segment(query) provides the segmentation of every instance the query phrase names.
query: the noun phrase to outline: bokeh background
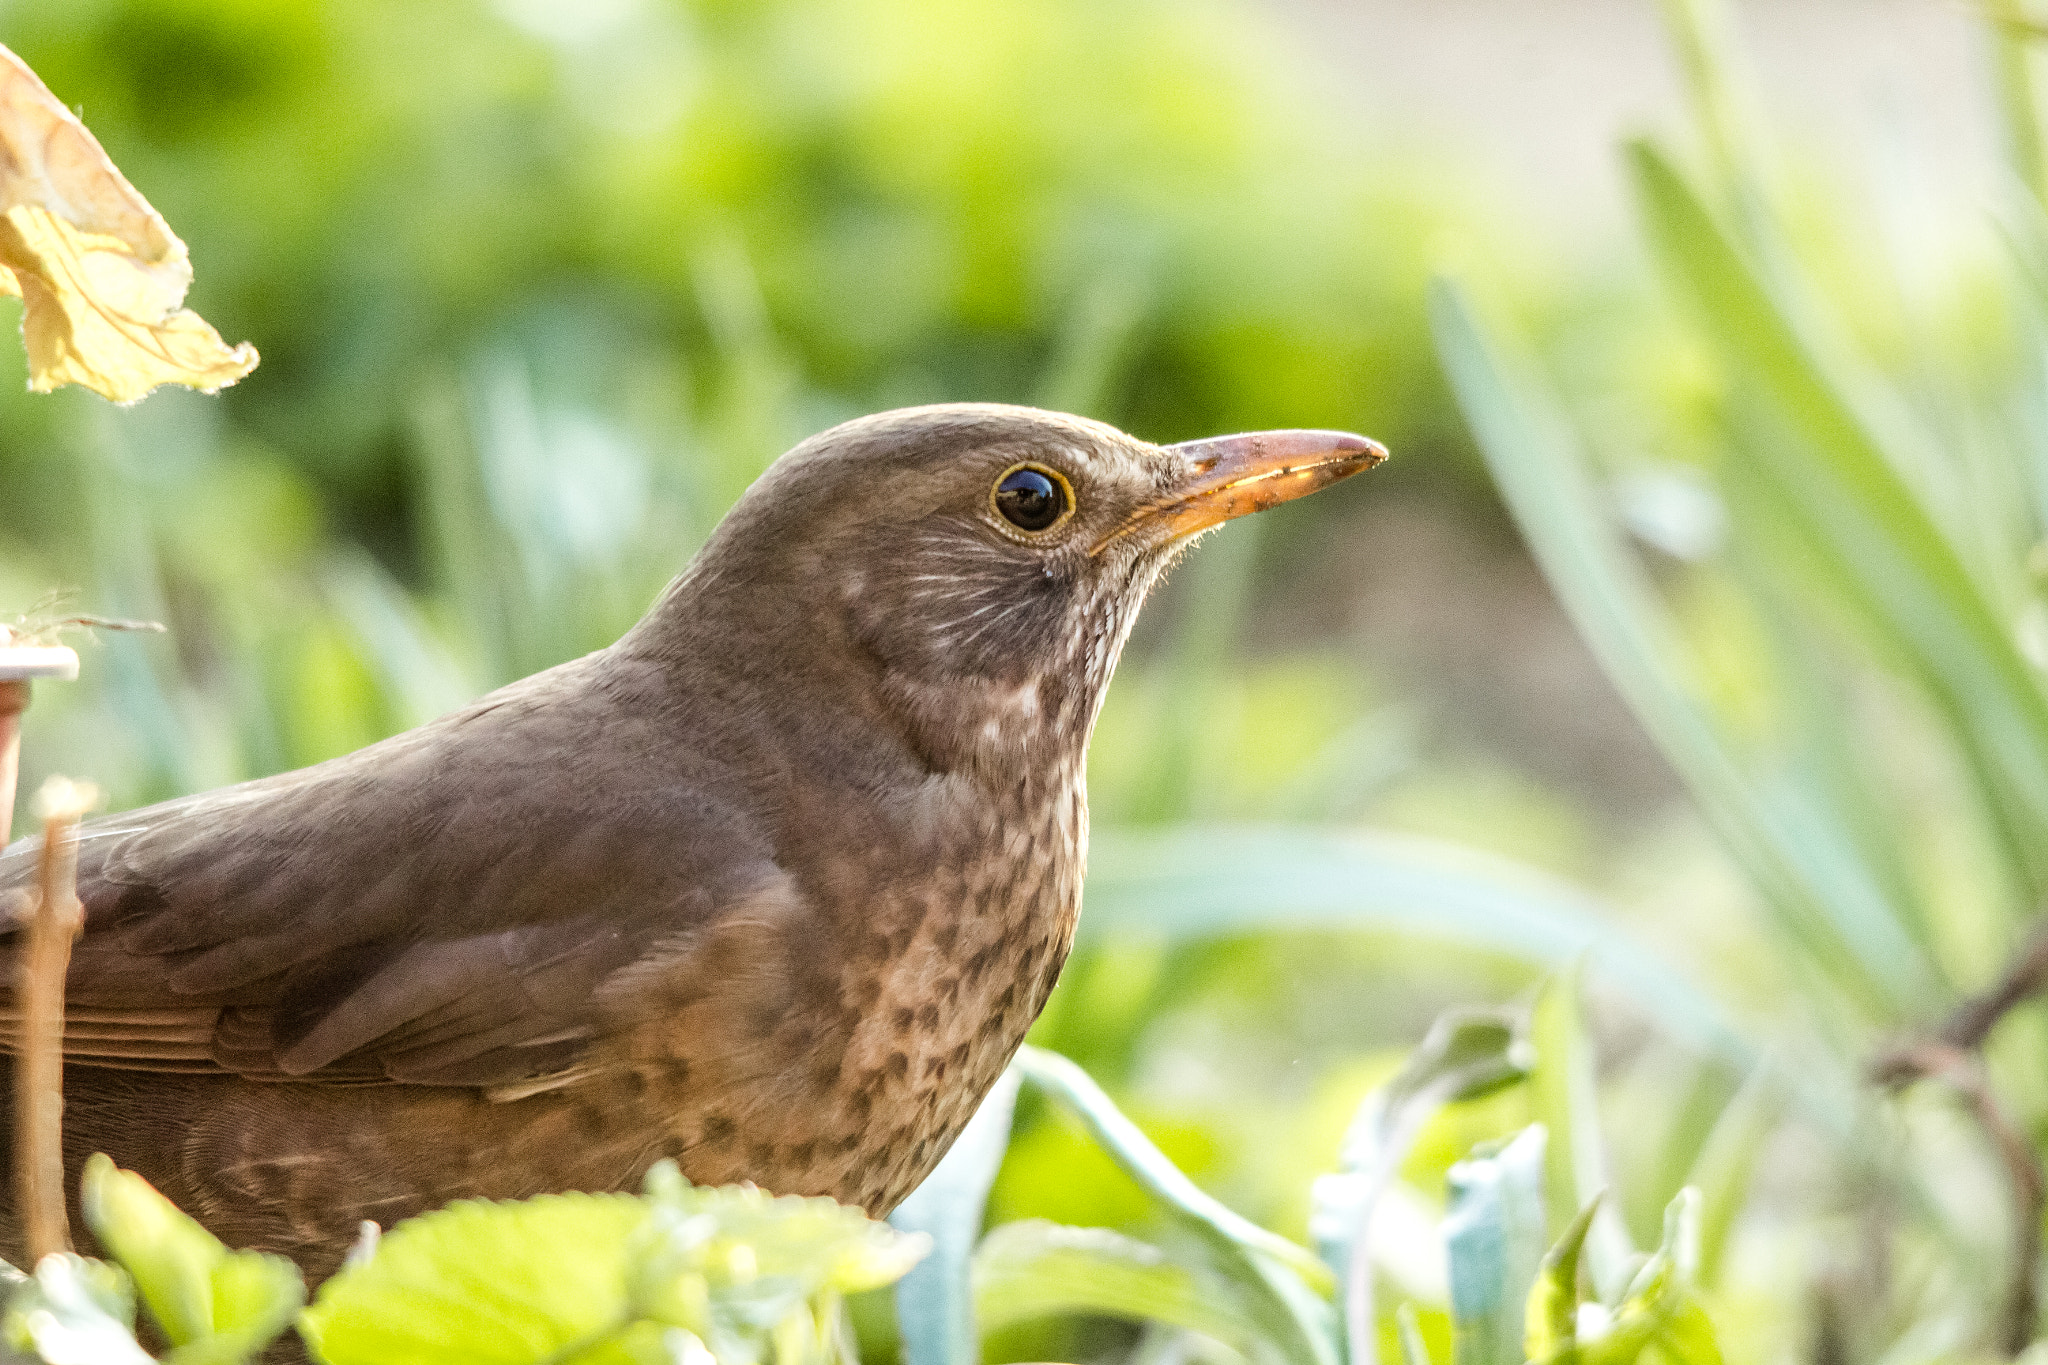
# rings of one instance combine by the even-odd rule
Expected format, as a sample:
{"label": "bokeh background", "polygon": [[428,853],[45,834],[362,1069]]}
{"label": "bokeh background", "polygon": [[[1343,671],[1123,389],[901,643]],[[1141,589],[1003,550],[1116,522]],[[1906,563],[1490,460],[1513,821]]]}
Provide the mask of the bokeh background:
{"label": "bokeh background", "polygon": [[[2023,944],[2042,891],[2042,747],[2045,262],[2033,20],[2005,0],[1787,0],[1738,10],[1644,0],[1047,0],[1028,6],[877,0],[76,0],[0,7],[0,30],[192,247],[195,308],[264,363],[219,398],[168,391],[126,410],[76,392],[30,398],[20,357],[0,351],[0,615],[85,611],[165,622],[168,634],[90,636],[81,683],[44,686],[26,724],[24,792],[51,770],[98,780],[117,808],[324,760],[616,637],[775,454],[838,419],[908,403],[977,398],[1073,409],[1162,442],[1276,425],[1354,428],[1395,450],[1384,470],[1212,537],[1149,607],[1105,708],[1089,765],[1097,843],[1084,942],[1033,1040],[1081,1060],[1205,1188],[1295,1237],[1354,1108],[1448,1006],[1513,1002],[1560,969],[1583,974],[1614,1207],[1644,1246],[1678,1183],[1714,1182],[1713,1310],[1731,1359],[1907,1362],[1995,1357],[2021,1227],[2040,1222],[1977,1113],[1938,1084],[1895,1097],[1864,1082],[1875,1051],[1933,1027]],[[1439,1340],[1445,1288],[1433,1218],[1449,1163],[1528,1117],[1516,1095],[1447,1109],[1405,1166],[1380,1268]],[[1146,1200],[1071,1127],[1026,1107],[991,1212],[1146,1232]],[[1616,140],[1633,129],[1661,137],[1798,337],[1790,352],[1728,280],[1687,280],[1684,226]],[[2048,1126],[2048,1032],[2023,1008],[1993,1038],[1982,1072],[2024,1148]],[[990,1344],[992,1359],[1093,1359],[1164,1347],[1124,1323],[1066,1320],[1020,1325]],[[1435,274],[1479,299],[1484,341],[1464,336],[1429,313]]]}

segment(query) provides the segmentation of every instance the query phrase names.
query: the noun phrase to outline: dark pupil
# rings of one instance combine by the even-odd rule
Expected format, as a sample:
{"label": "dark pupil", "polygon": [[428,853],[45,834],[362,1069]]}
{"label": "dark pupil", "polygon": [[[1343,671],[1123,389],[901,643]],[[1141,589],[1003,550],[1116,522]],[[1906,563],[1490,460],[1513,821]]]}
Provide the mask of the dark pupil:
{"label": "dark pupil", "polygon": [[1063,488],[1045,473],[1030,469],[1018,469],[1005,476],[998,486],[995,499],[997,507],[1006,520],[1026,531],[1040,531],[1052,525],[1065,511],[1065,494]]}

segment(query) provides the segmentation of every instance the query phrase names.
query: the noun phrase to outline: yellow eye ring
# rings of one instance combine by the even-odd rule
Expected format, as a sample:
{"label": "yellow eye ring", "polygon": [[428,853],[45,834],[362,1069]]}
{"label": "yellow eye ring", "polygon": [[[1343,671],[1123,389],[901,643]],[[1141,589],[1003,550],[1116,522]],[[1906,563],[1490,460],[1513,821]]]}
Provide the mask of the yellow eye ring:
{"label": "yellow eye ring", "polygon": [[1031,537],[1043,536],[1056,529],[1073,515],[1077,502],[1070,481],[1057,470],[1036,462],[1020,462],[1005,470],[991,487],[989,499],[990,514],[1015,531]]}

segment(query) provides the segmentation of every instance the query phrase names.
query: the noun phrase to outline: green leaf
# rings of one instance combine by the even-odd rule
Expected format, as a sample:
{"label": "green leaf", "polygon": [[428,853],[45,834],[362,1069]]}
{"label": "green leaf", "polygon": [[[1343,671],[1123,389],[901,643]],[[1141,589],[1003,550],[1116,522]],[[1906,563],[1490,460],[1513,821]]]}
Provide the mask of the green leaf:
{"label": "green leaf", "polygon": [[109,1158],[97,1153],[86,1165],[82,1183],[82,1207],[88,1227],[131,1276],[145,1306],[175,1349],[167,1359],[181,1365],[206,1365],[243,1360],[259,1351],[286,1329],[305,1300],[305,1287],[298,1268],[285,1258],[253,1252],[232,1252],[135,1173],[117,1169]]}
{"label": "green leaf", "polygon": [[1402,1365],[1434,1365],[1429,1349],[1423,1338],[1413,1304],[1404,1302],[1397,1309],[1395,1315],[1397,1336],[1401,1352]]}
{"label": "green leaf", "polygon": [[1524,1348],[1528,1361],[1540,1362],[1555,1359],[1576,1346],[1581,1251],[1604,1195],[1597,1194],[1575,1216],[1558,1242],[1545,1254],[1525,1307]]}
{"label": "green leaf", "polygon": [[1333,1313],[1323,1297],[1334,1286],[1329,1268],[1307,1250],[1246,1220],[1195,1186],[1115,1105],[1079,1066],[1059,1055],[1028,1046],[1020,1049],[1015,1062],[1023,1077],[1077,1118],[1102,1149],[1182,1226],[1205,1244],[1217,1267],[1245,1296],[1248,1318],[1258,1337],[1255,1354],[1301,1365],[1337,1365],[1339,1354]]}
{"label": "green leaf", "polygon": [[1497,1150],[1459,1162],[1448,1173],[1450,1200],[1443,1227],[1448,1256],[1455,1337],[1455,1365],[1522,1365],[1525,1305],[1548,1245],[1543,1192],[1546,1136],[1541,1125],[1531,1125]]}
{"label": "green leaf", "polygon": [[328,1281],[301,1326],[320,1359],[339,1365],[438,1360],[458,1365],[553,1361],[599,1365],[660,1358],[698,1341],[727,1365],[744,1365],[775,1351],[791,1362],[815,1358],[835,1335],[839,1295],[893,1283],[926,1249],[924,1237],[904,1235],[828,1199],[776,1198],[752,1187],[694,1188],[666,1161],[649,1172],[646,1196],[565,1194],[512,1203],[465,1201],[400,1225],[381,1238],[374,1254]]}
{"label": "green leaf", "polygon": [[1717,1282],[1731,1227],[1748,1197],[1753,1173],[1765,1142],[1775,1129],[1782,1105],[1782,1081],[1767,1063],[1754,1071],[1717,1119],[1692,1169],[1689,1185],[1700,1192],[1698,1274],[1701,1283],[1710,1287]]}
{"label": "green leaf", "polygon": [[1699,1191],[1689,1188],[1680,1191],[1667,1208],[1662,1243],[1633,1279],[1608,1331],[1597,1340],[1583,1345],[1580,1359],[1587,1365],[1634,1365],[1652,1345],[1672,1365],[1722,1365],[1713,1326],[1693,1295],[1694,1274],[1698,1263]]}
{"label": "green leaf", "polygon": [[148,1309],[174,1346],[211,1334],[214,1329],[211,1279],[213,1268],[228,1255],[226,1247],[138,1175],[117,1169],[110,1158],[98,1153],[88,1161],[83,1175],[81,1201],[86,1222],[110,1253],[126,1267]]}
{"label": "green leaf", "polygon": [[[1439,279],[1432,292],[1432,314],[1439,350],[1489,467],[1534,555],[1604,670],[1687,785],[1716,832],[1759,890],[1783,931],[1845,996],[1880,1018],[1940,996],[1934,973],[1869,870],[1814,843],[1807,820],[1753,781],[1697,692],[1680,636],[1596,491],[1588,456],[1530,362],[1480,323],[1468,299],[1454,285]],[[1830,1126],[1848,1122],[1836,1113]]]}
{"label": "green leaf", "polygon": [[[317,1358],[335,1365],[530,1365],[621,1328],[630,1321],[626,1284],[629,1241],[648,1224],[649,1207],[629,1195],[563,1194],[510,1204],[467,1200],[400,1224],[382,1236],[374,1257],[329,1279],[302,1317],[302,1330]],[[576,1357],[580,1365],[627,1358],[594,1352]]]}
{"label": "green leaf", "polygon": [[1247,1220],[1200,1189],[1163,1154],[1080,1067],[1066,1057],[1027,1045],[1016,1056],[1021,1075],[1071,1112],[1124,1171],[1176,1214],[1218,1237],[1261,1252],[1288,1266],[1319,1291],[1327,1292],[1335,1286],[1330,1270],[1308,1250]]}
{"label": "green leaf", "polygon": [[746,1365],[763,1357],[778,1334],[815,1340],[816,1316],[806,1309],[816,1299],[836,1305],[837,1296],[893,1284],[929,1249],[931,1239],[920,1233],[902,1233],[830,1198],[776,1197],[751,1186],[695,1187],[685,1182],[670,1161],[649,1174],[648,1219],[630,1238],[625,1276],[630,1318],[683,1329],[702,1340],[723,1365]]}
{"label": "green leaf", "polygon": [[1563,1236],[1562,1209],[1596,1209],[1587,1249],[1595,1284],[1615,1291],[1636,1253],[1616,1210],[1596,1196],[1612,1183],[1600,1123],[1595,1059],[1585,1031],[1580,999],[1583,968],[1576,965],[1544,983],[1532,1013],[1531,1036],[1536,1058],[1529,1083],[1535,1115],[1546,1129],[1545,1184],[1546,1206],[1559,1220],[1552,1232]]}
{"label": "green leaf", "polygon": [[151,1359],[133,1336],[135,1304],[131,1284],[120,1268],[64,1252],[43,1257],[32,1278],[11,1270],[4,1320],[0,1320],[0,1334],[8,1346],[48,1365],[150,1365]]}
{"label": "green leaf", "polygon": [[984,1239],[972,1262],[976,1311],[986,1331],[1045,1315],[1084,1313],[1160,1322],[1201,1333],[1242,1352],[1250,1348],[1246,1314],[1232,1287],[1222,1280],[1171,1261],[1157,1248],[1106,1229],[1074,1227],[1030,1219],[997,1227]]}
{"label": "green leaf", "polygon": [[1285,930],[1370,930],[1468,943],[1489,953],[1506,953],[1557,968],[1593,952],[1608,980],[1680,1041],[1748,1069],[1755,1052],[1723,1010],[1671,966],[1616,928],[1617,914],[1591,893],[1534,869],[1446,842],[1385,832],[1348,833],[1256,826],[1185,826],[1169,830],[1099,829],[1091,837],[1084,935],[1161,934],[1177,940]]}
{"label": "green leaf", "polygon": [[898,1321],[906,1365],[970,1365],[978,1356],[977,1297],[973,1284],[976,1239],[981,1235],[988,1195],[1007,1146],[1020,1075],[1013,1067],[1002,1076],[933,1173],[891,1214],[890,1223],[900,1229],[925,1234],[931,1239],[932,1253],[906,1274],[895,1289]]}
{"label": "green leaf", "polygon": [[1525,1077],[1531,1057],[1528,1044],[1507,1013],[1455,1010],[1442,1015],[1396,1075],[1364,1098],[1345,1137],[1338,1171],[1315,1180],[1310,1227],[1320,1253],[1343,1282],[1343,1316],[1352,1365],[1364,1365],[1378,1358],[1378,1320],[1373,1305],[1373,1270],[1367,1248],[1371,1214],[1423,1125],[1444,1104],[1482,1095]]}
{"label": "green leaf", "polygon": [[1653,244],[1667,269],[1699,301],[1698,320],[1717,345],[1742,401],[1783,434],[1764,459],[1744,462],[1745,474],[1769,482],[1776,499],[1801,522],[1817,561],[1831,570],[1832,585],[1861,608],[1866,624],[1915,667],[2021,835],[2020,850],[2037,893],[2048,883],[2048,789],[2048,698],[2015,644],[2005,609],[1992,601],[1902,471],[1917,467],[1921,457],[1896,427],[1875,419],[1840,362],[1822,353],[1786,270],[1764,273],[1741,249],[1672,164],[1648,142],[1630,144],[1629,156]]}

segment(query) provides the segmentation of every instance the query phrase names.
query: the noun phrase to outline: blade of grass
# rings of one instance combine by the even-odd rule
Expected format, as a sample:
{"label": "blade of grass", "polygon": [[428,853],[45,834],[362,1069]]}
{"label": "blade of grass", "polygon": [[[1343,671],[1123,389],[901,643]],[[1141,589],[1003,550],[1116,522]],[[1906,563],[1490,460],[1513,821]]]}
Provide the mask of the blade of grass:
{"label": "blade of grass", "polygon": [[1079,1067],[1059,1055],[1028,1046],[1019,1051],[1015,1065],[1026,1079],[1078,1120],[1108,1155],[1182,1226],[1204,1244],[1221,1272],[1244,1294],[1252,1325],[1279,1360],[1306,1365],[1338,1365],[1340,1353],[1334,1315],[1323,1297],[1335,1287],[1329,1268],[1305,1248],[1253,1224],[1201,1190],[1167,1158]]}
{"label": "blade of grass", "polygon": [[1814,348],[1782,277],[1766,281],[1677,170],[1652,145],[1637,141],[1628,152],[1653,242],[1665,266],[1699,302],[1698,316],[1726,362],[1744,408],[1759,412],[1785,435],[1765,459],[1745,466],[1770,485],[1832,567],[1835,587],[1863,607],[1866,624],[1887,635],[1940,703],[1952,728],[1994,783],[2034,897],[2048,890],[2048,701],[1997,610],[1900,472],[1918,457],[1886,450],[1895,433],[1879,430],[1837,372]]}
{"label": "blade of grass", "polygon": [[1580,997],[1584,966],[1576,962],[1545,984],[1531,1013],[1530,1038],[1535,1056],[1529,1079],[1533,1115],[1546,1129],[1544,1168],[1545,1196],[1553,1236],[1564,1236],[1578,1215],[1567,1217],[1565,1211],[1588,1211],[1598,1199],[1599,1209],[1586,1213],[1591,1231],[1582,1233],[1594,1285],[1618,1290],[1636,1252],[1613,1200],[1599,1198],[1613,1183],[1600,1123],[1595,1058],[1585,1030]]}
{"label": "blade of grass", "polygon": [[[1226,1283],[1169,1260],[1158,1248],[1106,1229],[1071,1227],[1035,1220],[1008,1223],[991,1231],[972,1260],[975,1314],[987,1331],[1050,1314],[1109,1315],[1168,1324],[1203,1334],[1243,1354],[1252,1347],[1243,1310]],[[959,1365],[973,1357],[955,1357],[948,1365]]]}
{"label": "blade of grass", "polygon": [[1438,344],[1464,411],[1519,526],[1559,597],[1616,687],[1686,782],[1703,813],[1760,892],[1783,933],[1817,964],[1836,989],[1870,1015],[1885,1019],[1936,996],[1933,975],[1892,907],[1876,894],[1868,877],[1817,861],[1766,796],[1748,779],[1724,736],[1694,694],[1676,632],[1593,489],[1588,460],[1561,414],[1521,357],[1490,336],[1457,286],[1438,280],[1431,306]]}
{"label": "blade of grass", "polygon": [[2048,155],[2044,150],[2040,119],[2040,103],[2033,72],[2033,49],[2040,36],[2038,26],[2030,20],[2022,0],[1984,0],[1992,30],[1992,62],[2000,122],[2007,158],[2015,176],[2037,202],[2048,207]]}
{"label": "blade of grass", "polygon": [[1674,969],[1614,927],[1615,912],[1587,893],[1533,869],[1443,842],[1383,832],[1340,835],[1308,830],[1224,826],[1151,831],[1105,830],[1093,834],[1082,931],[1087,937],[1134,932],[1184,939],[1285,930],[1371,930],[1450,940],[1555,969],[1590,952],[1607,980],[1685,1045],[1748,1069],[1755,1051],[1723,1011]]}
{"label": "blade of grass", "polygon": [[1005,1072],[937,1167],[890,1216],[889,1222],[901,1230],[926,1233],[932,1238],[932,1251],[899,1281],[895,1292],[905,1365],[973,1365],[979,1358],[979,1336],[975,1319],[976,1294],[971,1269],[990,1191],[1007,1146],[1021,1073],[1014,1067]]}
{"label": "blade of grass", "polygon": [[1697,1277],[1709,1289],[1717,1285],[1734,1222],[1749,1197],[1752,1178],[1766,1141],[1775,1129],[1783,1102],[1782,1083],[1768,1062],[1758,1065],[1715,1122],[1686,1183],[1700,1191]]}

